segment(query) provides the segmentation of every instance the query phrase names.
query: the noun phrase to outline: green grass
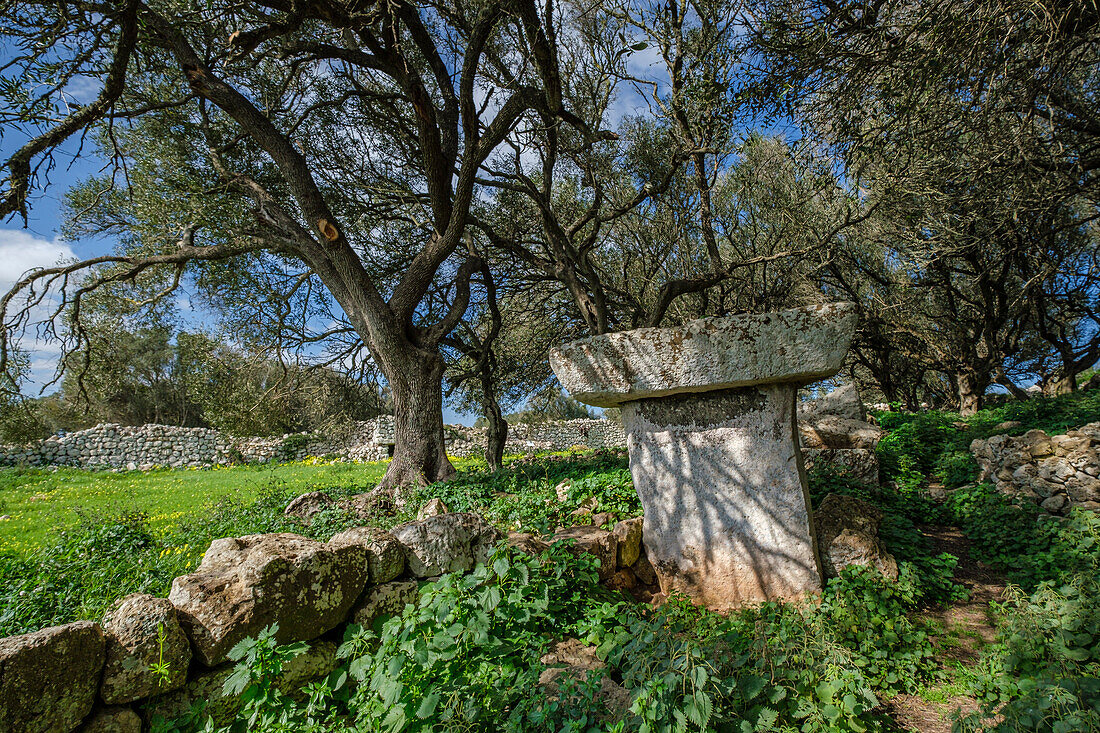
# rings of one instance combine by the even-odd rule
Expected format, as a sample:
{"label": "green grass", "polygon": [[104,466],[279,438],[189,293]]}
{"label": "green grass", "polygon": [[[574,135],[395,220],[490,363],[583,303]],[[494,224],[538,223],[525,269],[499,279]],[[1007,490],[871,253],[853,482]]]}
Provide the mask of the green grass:
{"label": "green grass", "polygon": [[167,531],[181,524],[200,519],[208,505],[227,499],[242,503],[253,502],[264,488],[276,485],[296,495],[327,486],[362,486],[364,491],[381,479],[387,463],[317,463],[302,462],[199,469],[166,469],[144,472],[109,473],[66,468],[53,470],[25,469],[0,469],[0,514],[11,517],[0,522],[0,552],[24,554],[55,539],[59,532],[77,527],[83,517],[114,516],[128,512],[145,512],[152,530]]}

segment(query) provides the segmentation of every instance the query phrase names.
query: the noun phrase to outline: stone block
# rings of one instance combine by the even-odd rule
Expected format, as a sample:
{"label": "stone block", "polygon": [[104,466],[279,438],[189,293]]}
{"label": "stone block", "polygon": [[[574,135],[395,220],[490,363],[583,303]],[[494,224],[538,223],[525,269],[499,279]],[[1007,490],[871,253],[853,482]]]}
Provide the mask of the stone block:
{"label": "stone block", "polygon": [[767,599],[800,597],[821,590],[821,577],[795,420],[797,386],[834,374],[842,363],[856,326],[855,305],[842,303],[760,315],[698,320],[678,328],[645,329],[593,337],[551,351],[551,363],[561,383],[580,401],[603,407],[621,406],[634,484],[645,511],[644,542],[665,594],[677,590],[712,608],[727,609]]}
{"label": "stone block", "polygon": [[449,513],[401,525],[392,529],[391,533],[404,547],[407,566],[411,574],[420,579],[452,572],[465,572],[488,559],[497,543],[502,539],[503,535],[478,515],[467,513]]}
{"label": "stone block", "polygon": [[[168,600],[144,594],[131,594],[113,605],[104,618],[103,627],[106,639],[106,659],[100,691],[100,698],[109,705],[123,704],[178,688],[185,683],[192,654],[190,641],[181,626],[174,607]],[[153,672],[152,666],[159,663],[166,664],[165,677]]]}
{"label": "stone block", "polygon": [[175,607],[201,661],[209,667],[225,661],[228,650],[246,637],[254,636],[273,623],[279,623],[278,642],[310,641],[343,622],[368,580],[368,557],[365,549],[357,545],[333,546],[288,533],[218,539],[212,542],[196,572],[174,579],[169,599]]}
{"label": "stone block", "polygon": [[579,401],[602,407],[616,407],[628,401],[655,398],[689,392],[700,392],[775,383],[803,384],[833,375],[840,367],[854,332],[856,316],[854,304],[838,303],[760,315],[699,319],[681,327],[640,329],[591,337],[550,350],[550,362],[562,385]]}
{"label": "stone block", "polygon": [[664,592],[681,591],[709,607],[725,610],[768,599],[798,598],[821,589],[821,578],[812,535],[801,456],[795,435],[794,412],[795,386],[771,385],[630,402],[623,406],[634,483],[644,509],[644,544]]}
{"label": "stone block", "polygon": [[99,683],[104,660],[104,635],[99,625],[89,621],[81,621],[70,624],[51,627],[27,634],[0,639],[0,730],[24,733],[67,733],[75,729],[92,709]]}
{"label": "stone block", "polygon": [[591,525],[566,528],[557,532],[552,537],[552,542],[565,541],[572,541],[575,551],[585,553],[593,556],[601,563],[598,572],[601,581],[605,581],[611,578],[617,569],[618,551],[618,539],[614,533]]}

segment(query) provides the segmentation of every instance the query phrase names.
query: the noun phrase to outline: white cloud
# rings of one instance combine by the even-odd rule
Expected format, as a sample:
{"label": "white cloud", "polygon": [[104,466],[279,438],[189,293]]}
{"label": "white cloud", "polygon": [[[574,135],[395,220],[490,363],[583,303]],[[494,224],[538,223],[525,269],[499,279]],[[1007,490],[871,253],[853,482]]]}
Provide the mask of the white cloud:
{"label": "white cloud", "polygon": [[[75,259],[75,253],[69,245],[58,241],[49,241],[22,230],[0,229],[0,295],[6,293],[22,276],[33,268],[54,266],[62,261]],[[60,344],[55,340],[41,338],[36,328],[31,328],[18,341],[18,345],[30,354],[31,366],[28,383],[23,386],[26,393],[33,394],[53,376],[61,351]],[[32,322],[46,318],[56,304],[56,298],[51,296],[31,312]],[[12,303],[12,307],[18,307],[18,300]]]}
{"label": "white cloud", "polygon": [[30,269],[38,267],[50,267],[62,260],[75,258],[75,254],[69,245],[58,241],[48,241],[21,230],[12,230],[0,229],[0,291],[5,292]]}

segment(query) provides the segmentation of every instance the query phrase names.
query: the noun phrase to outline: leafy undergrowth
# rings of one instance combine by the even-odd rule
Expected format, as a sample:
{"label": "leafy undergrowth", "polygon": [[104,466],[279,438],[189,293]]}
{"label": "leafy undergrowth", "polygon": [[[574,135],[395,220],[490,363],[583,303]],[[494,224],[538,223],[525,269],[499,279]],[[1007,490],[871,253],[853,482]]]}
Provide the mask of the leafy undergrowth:
{"label": "leafy undergrowth", "polygon": [[[928,411],[916,413],[886,412],[874,413],[881,426],[891,432],[877,445],[884,478],[918,487],[928,476],[932,476],[951,489],[976,480],[979,470],[968,449],[973,439],[986,439],[995,434],[1019,435],[1031,429],[1039,429],[1051,434],[1063,433],[1068,429],[1100,420],[1100,390],[1088,390],[1053,398],[1033,398],[1024,402],[1011,401],[1003,405],[979,411],[976,415],[964,419],[954,412]],[[1006,422],[1018,422],[1017,427],[1000,430],[996,426]]]}
{"label": "leafy undergrowth", "polygon": [[[273,686],[277,670],[258,662],[281,656],[268,634],[237,654],[243,659],[230,692],[244,692],[236,729],[260,731],[416,731],[439,730],[516,731],[675,731],[698,730],[763,731],[887,731],[890,722],[878,711],[880,696],[915,687],[936,673],[928,635],[906,616],[922,596],[912,567],[896,585],[869,571],[851,571],[829,585],[820,605],[770,603],[727,616],[707,612],[678,597],[657,610],[634,603],[598,585],[595,561],[557,544],[540,557],[529,557],[506,545],[471,574],[446,576],[423,587],[420,601],[382,624],[379,630],[349,627],[340,654],[344,665],[297,701]],[[539,661],[555,639],[576,638],[594,646],[607,668],[583,676],[559,678],[552,693],[539,684],[546,667]],[[621,707],[605,691],[604,675],[627,691]],[[187,729],[162,720],[161,731]],[[257,652],[254,644],[267,644],[267,651]]]}
{"label": "leafy undergrowth", "polygon": [[[987,486],[962,488],[945,505],[931,502],[920,488],[947,464],[940,460],[1001,420],[1031,416],[1018,430],[1075,425],[1095,419],[1095,399],[1086,395],[987,411],[960,429],[949,415],[929,414],[897,428],[918,424],[885,447],[894,458],[893,481],[882,488],[866,486],[832,470],[811,475],[811,497],[815,506],[827,493],[846,493],[868,500],[883,510],[882,541],[899,562],[900,578],[892,582],[869,570],[851,569],[829,583],[819,603],[770,603],[726,616],[704,611],[677,597],[655,610],[597,585],[593,561],[558,546],[536,559],[502,545],[490,562],[466,576],[447,576],[424,586],[420,602],[372,629],[348,629],[337,672],[299,692],[277,689],[278,668],[303,646],[277,648],[270,633],[242,645],[234,655],[241,662],[228,690],[242,701],[240,717],[228,730],[283,731],[843,731],[897,730],[883,702],[898,694],[967,696],[977,708],[954,723],[956,731],[1100,731],[1100,586],[1100,517],[1077,511],[1065,520],[1041,518],[1033,506],[1017,506]],[[323,539],[359,521],[336,508],[325,511],[306,529],[281,511],[303,488],[271,485],[249,501],[224,501],[207,511],[202,522],[152,530],[145,516],[93,517],[33,554],[0,556],[0,636],[98,614],[113,600],[138,589],[163,595],[172,577],[191,570],[212,537],[290,530]],[[454,511],[479,511],[502,529],[547,532],[574,521],[570,514],[593,501],[615,518],[640,514],[623,451],[517,460],[493,476],[470,464],[453,481],[414,492],[404,513],[378,518],[379,527],[405,521],[428,498],[440,497]],[[967,532],[972,557],[1003,571],[1016,585],[992,610],[1001,632],[994,644],[978,644],[973,664],[951,667],[943,660],[944,631],[928,619],[928,608],[957,601],[966,592],[953,579],[958,558],[932,548],[921,527],[956,524]],[[541,657],[556,640],[575,638],[596,647],[607,669],[544,687]],[[159,731],[214,730],[199,710],[186,720],[158,722]],[[335,498],[365,490],[355,482],[319,485]],[[616,708],[607,688],[622,685],[627,709]],[[926,451],[919,444],[929,425],[936,445]],[[896,470],[908,460],[911,474]]]}

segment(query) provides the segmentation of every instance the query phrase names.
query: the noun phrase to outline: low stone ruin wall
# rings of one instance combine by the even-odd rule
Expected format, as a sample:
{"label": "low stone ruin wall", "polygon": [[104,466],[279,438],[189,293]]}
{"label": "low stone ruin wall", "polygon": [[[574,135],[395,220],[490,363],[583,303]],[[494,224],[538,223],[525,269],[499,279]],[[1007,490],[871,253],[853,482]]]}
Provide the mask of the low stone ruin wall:
{"label": "low stone ruin wall", "polygon": [[379,440],[379,434],[386,432],[385,418],[357,423],[347,435],[331,437],[306,433],[269,437],[235,438],[210,429],[159,425],[127,426],[101,424],[85,430],[55,436],[23,446],[0,446],[0,466],[67,466],[95,469],[148,469],[160,467],[191,467],[229,464],[235,462],[257,462],[299,460],[312,456],[335,454],[351,460],[381,460],[388,456],[387,446]]}
{"label": "low stone ruin wall", "polygon": [[[558,452],[580,447],[594,450],[608,448],[626,448],[626,439],[622,424],[618,421],[595,419],[577,419],[565,421],[550,421],[539,423],[509,425],[505,454],[524,454],[549,451]],[[450,428],[452,440],[448,441],[448,454],[457,457],[479,456],[483,454],[487,441],[487,429],[455,426]]]}
{"label": "low stone ruin wall", "polygon": [[[169,720],[187,714],[198,700],[217,725],[231,723],[240,703],[221,692],[233,669],[227,653],[240,641],[278,623],[278,643],[309,642],[309,650],[286,665],[279,680],[280,689],[296,690],[336,669],[336,650],[348,623],[368,627],[416,602],[421,582],[449,573],[464,573],[489,560],[502,540],[526,554],[540,554],[556,541],[571,541],[575,552],[590,554],[599,560],[599,579],[609,588],[625,591],[641,602],[660,600],[661,586],[643,542],[643,518],[619,520],[609,531],[610,515],[588,514],[590,524],[568,527],[546,537],[514,532],[506,536],[474,513],[450,513],[437,498],[421,508],[421,518],[386,531],[366,526],[347,529],[325,543],[285,532],[213,540],[195,572],[174,579],[167,599],[135,593],[113,604],[101,622],[83,621],[0,639],[0,731],[68,733],[141,733],[157,715]],[[850,564],[870,565],[896,579],[898,565],[877,540],[880,511],[855,498],[829,495],[814,516],[825,577],[833,577]],[[296,502],[286,508],[293,515]]]}
{"label": "low stone ruin wall", "polygon": [[[144,470],[162,467],[198,467],[246,462],[295,461],[311,456],[335,455],[344,460],[379,461],[392,454],[394,438],[393,417],[388,415],[355,424],[349,432],[337,437],[302,433],[271,437],[232,437],[211,429],[159,425],[125,426],[106,424],[20,446],[0,446],[0,466],[69,466],[89,469]],[[881,432],[864,422],[829,416],[808,416],[801,422],[803,454],[808,468],[821,463],[834,464],[866,481],[877,482],[878,463],[873,449]],[[622,423],[610,420],[580,419],[511,425],[505,451],[509,455],[567,451],[572,448],[602,449],[627,447]],[[487,429],[447,426],[447,452],[454,457],[482,456],[487,439]]]}
{"label": "low stone ruin wall", "polygon": [[1018,437],[998,435],[985,440],[975,439],[969,447],[982,470],[980,481],[994,481],[998,490],[1008,495],[1032,500],[1051,514],[1064,514],[1074,507],[1089,510],[1100,510],[1100,423],[1091,423],[1061,435],[1050,436],[1040,430],[1031,430]]}
{"label": "low stone ruin wall", "polygon": [[[115,604],[100,623],[82,621],[0,640],[0,731],[54,732],[139,731],[157,715],[169,719],[186,714],[196,700],[207,700],[205,710],[221,726],[232,720],[238,701],[220,695],[232,667],[226,655],[235,644],[278,622],[278,642],[310,641],[310,651],[292,661],[283,671],[280,686],[292,690],[335,669],[337,646],[347,623],[367,626],[417,600],[419,582],[449,572],[466,572],[490,557],[503,535],[476,515],[457,513],[433,516],[386,531],[368,527],[348,529],[325,543],[286,533],[214,540],[195,572],[175,579],[167,599],[136,593]],[[620,521],[611,532],[594,526],[569,528],[547,540],[574,539],[578,550],[593,554],[601,560],[600,579],[612,587],[631,589],[657,580],[641,545],[642,519]],[[512,534],[509,543],[530,554],[544,550],[548,543],[532,535]]]}

